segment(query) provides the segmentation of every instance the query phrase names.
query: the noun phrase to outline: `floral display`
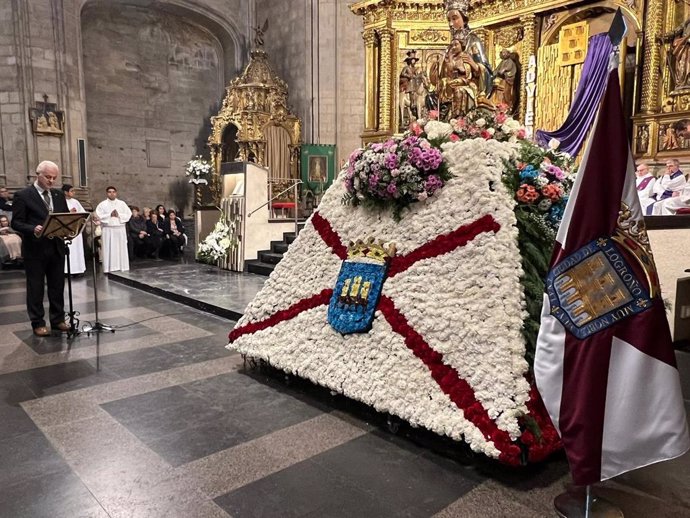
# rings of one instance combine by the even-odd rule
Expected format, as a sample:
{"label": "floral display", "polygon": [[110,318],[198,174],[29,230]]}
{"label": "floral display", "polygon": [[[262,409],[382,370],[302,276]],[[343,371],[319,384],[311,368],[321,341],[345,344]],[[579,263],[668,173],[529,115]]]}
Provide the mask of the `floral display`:
{"label": "floral display", "polygon": [[186,164],[185,175],[189,178],[189,182],[198,185],[202,184],[207,186],[211,170],[211,164],[200,156],[196,156]]}
{"label": "floral display", "polygon": [[[507,177],[514,174],[505,164],[516,164],[522,156],[518,137],[452,139],[455,130],[429,122],[425,127],[427,139],[414,135],[413,145],[425,141],[442,153],[448,176],[439,178],[443,187],[430,185],[433,195],[409,203],[403,213],[381,212],[374,218],[368,208],[392,207],[366,199],[384,198],[383,188],[359,185],[360,203],[342,204],[341,200],[349,194],[347,176],[363,181],[356,164],[368,167],[367,173],[391,172],[409,163],[408,153],[400,163],[402,140],[392,140],[377,147],[355,153],[338,181],[327,192],[312,217],[232,331],[228,347],[337,392],[442,435],[467,442],[472,449],[512,466],[541,460],[560,446],[559,439],[529,380],[528,345],[523,324],[530,314],[525,298],[523,260],[516,209],[522,204]],[[366,331],[343,335],[328,324],[328,308],[344,261],[348,258],[348,243],[369,239],[395,244],[397,253],[390,259],[371,325]],[[563,196],[555,182],[546,192],[525,180],[534,191],[525,188],[521,196],[534,204],[536,194],[551,201]],[[436,160],[428,156],[429,170]],[[556,170],[543,173],[556,178]]]}
{"label": "floral display", "polygon": [[489,112],[485,110],[474,110],[469,112],[463,117],[456,119],[452,119],[447,123],[436,120],[439,114],[435,111],[431,111],[427,119],[418,120],[410,125],[410,133],[417,136],[425,136],[433,142],[448,140],[452,142],[476,138],[492,139],[504,142],[516,142],[525,138],[526,132],[525,128],[508,114],[506,105],[500,104],[495,112]]}
{"label": "floral display", "polygon": [[573,161],[569,155],[558,151],[560,142],[553,138],[545,149],[526,139],[526,132],[520,123],[507,114],[505,105],[498,105],[496,112],[491,113],[484,110],[475,110],[458,119],[453,119],[447,123],[436,120],[437,114],[431,111],[427,119],[418,120],[410,125],[410,133],[427,139],[435,145],[440,147],[445,142],[455,142],[468,139],[496,140],[514,144],[518,150],[517,154],[504,162],[503,182],[514,195],[518,235],[518,246],[522,255],[524,273],[521,280],[525,292],[527,313],[523,323],[523,332],[526,342],[526,357],[531,365],[533,357],[540,320],[545,277],[556,233],[563,215],[569,192],[574,182]]}
{"label": "floral display", "polygon": [[200,261],[212,264],[216,264],[220,260],[226,257],[230,249],[237,247],[237,242],[232,239],[234,228],[234,222],[227,222],[225,216],[222,211],[220,217],[214,228],[198,246],[197,251],[197,257]]}
{"label": "floral display", "polygon": [[434,195],[450,177],[439,149],[432,146],[428,140],[412,135],[402,138],[392,138],[383,143],[372,143],[364,149],[358,149],[351,154],[345,169],[343,180],[346,191],[341,200],[345,204],[356,206],[360,205],[383,210],[392,209],[394,218],[400,220],[403,210],[415,202],[423,201]]}

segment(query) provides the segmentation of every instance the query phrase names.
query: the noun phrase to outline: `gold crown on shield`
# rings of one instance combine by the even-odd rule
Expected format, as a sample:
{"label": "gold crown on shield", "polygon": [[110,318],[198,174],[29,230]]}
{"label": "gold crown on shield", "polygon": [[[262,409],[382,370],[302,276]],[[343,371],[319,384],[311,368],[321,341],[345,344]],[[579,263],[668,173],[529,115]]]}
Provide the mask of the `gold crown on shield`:
{"label": "gold crown on shield", "polygon": [[349,260],[363,259],[367,259],[382,263],[386,262],[396,255],[396,247],[394,243],[386,244],[381,240],[377,243],[372,236],[366,241],[359,239],[355,242],[350,242],[347,254]]}
{"label": "gold crown on shield", "polygon": [[470,5],[470,0],[446,0],[445,5],[446,13],[447,13],[453,10],[459,10],[462,14],[467,15]]}

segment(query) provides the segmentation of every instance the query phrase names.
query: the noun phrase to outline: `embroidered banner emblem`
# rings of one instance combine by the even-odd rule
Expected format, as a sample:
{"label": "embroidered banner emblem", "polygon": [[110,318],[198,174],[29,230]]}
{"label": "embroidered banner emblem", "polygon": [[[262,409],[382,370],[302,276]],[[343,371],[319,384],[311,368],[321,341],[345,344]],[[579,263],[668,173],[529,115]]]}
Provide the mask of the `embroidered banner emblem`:
{"label": "embroidered banner emblem", "polygon": [[367,243],[359,240],[355,243],[350,243],[347,258],[343,261],[329,305],[328,312],[328,322],[337,331],[343,334],[366,332],[370,330],[386,276],[390,260],[395,254],[395,245],[384,247],[383,243],[375,243],[372,237]]}
{"label": "embroidered banner emblem", "polygon": [[645,285],[640,282],[616,243],[611,238],[601,238],[591,242],[564,259],[551,270],[546,281],[546,290],[551,306],[551,314],[561,322],[563,326],[579,339],[583,339],[611,326],[620,320],[641,312],[651,307],[651,300]]}

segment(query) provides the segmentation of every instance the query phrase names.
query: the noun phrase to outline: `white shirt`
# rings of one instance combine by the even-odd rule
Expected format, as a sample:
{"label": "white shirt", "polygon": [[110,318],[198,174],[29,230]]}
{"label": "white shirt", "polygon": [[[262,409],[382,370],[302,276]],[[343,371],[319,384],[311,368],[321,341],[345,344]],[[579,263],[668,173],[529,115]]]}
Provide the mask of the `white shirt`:
{"label": "white shirt", "polygon": [[[33,185],[37,190],[42,201],[46,200],[43,196],[44,191],[47,189],[42,189],[36,180]],[[53,204],[52,194],[50,190],[48,190],[49,198],[49,212],[53,212],[54,205]]]}

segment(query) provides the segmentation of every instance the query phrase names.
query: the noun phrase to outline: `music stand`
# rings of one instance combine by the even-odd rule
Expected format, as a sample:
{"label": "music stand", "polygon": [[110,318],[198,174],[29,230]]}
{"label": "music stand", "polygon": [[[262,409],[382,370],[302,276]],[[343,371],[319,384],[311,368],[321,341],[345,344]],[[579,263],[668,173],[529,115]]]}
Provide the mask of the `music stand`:
{"label": "music stand", "polygon": [[83,326],[83,330],[89,337],[92,333],[96,333],[97,343],[97,370],[100,370],[99,360],[100,354],[98,353],[100,344],[100,332],[104,330],[115,334],[115,327],[99,322],[99,319],[97,279],[96,240],[94,218],[90,218],[91,238],[92,266],[92,277],[94,293],[95,321],[93,324],[89,323]]}
{"label": "music stand", "polygon": [[79,322],[76,318],[76,313],[73,307],[73,299],[71,277],[71,267],[69,259],[70,251],[69,246],[74,238],[78,236],[83,230],[91,214],[84,212],[69,212],[65,213],[50,213],[43,225],[43,229],[38,236],[50,239],[61,239],[65,245],[67,270],[68,268],[69,329],[67,333],[68,339],[79,334],[78,326]]}

